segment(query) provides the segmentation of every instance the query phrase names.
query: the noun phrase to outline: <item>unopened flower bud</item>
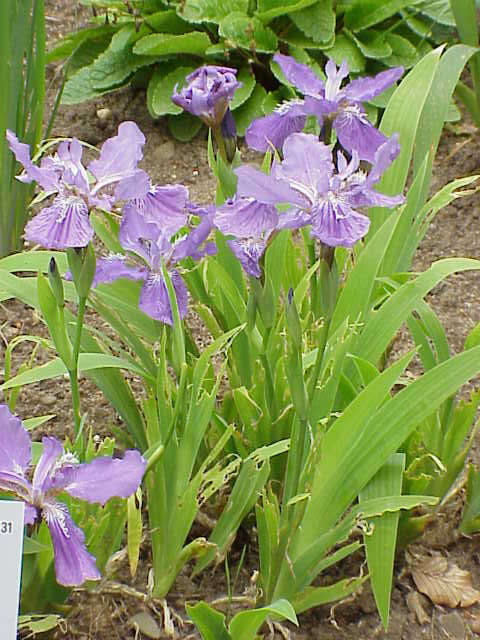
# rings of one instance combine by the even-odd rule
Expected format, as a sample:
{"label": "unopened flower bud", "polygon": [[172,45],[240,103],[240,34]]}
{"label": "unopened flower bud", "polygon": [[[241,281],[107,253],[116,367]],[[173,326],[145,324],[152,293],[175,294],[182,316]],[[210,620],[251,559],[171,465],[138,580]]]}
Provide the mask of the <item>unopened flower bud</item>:
{"label": "unopened flower bud", "polygon": [[53,256],[49,263],[48,274],[48,278],[51,288],[56,300],[58,306],[63,308],[65,303],[64,296],[64,292],[63,283],[59,273],[55,258]]}

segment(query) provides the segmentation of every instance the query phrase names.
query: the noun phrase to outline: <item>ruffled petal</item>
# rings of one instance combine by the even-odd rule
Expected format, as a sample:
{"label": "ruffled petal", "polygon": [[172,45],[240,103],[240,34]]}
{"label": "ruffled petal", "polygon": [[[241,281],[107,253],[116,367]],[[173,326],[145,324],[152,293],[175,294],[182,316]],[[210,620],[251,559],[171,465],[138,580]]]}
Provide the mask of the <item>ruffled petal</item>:
{"label": "ruffled petal", "polygon": [[31,459],[31,441],[28,433],[23,426],[22,421],[17,417],[13,415],[7,405],[1,403],[0,408],[0,471],[12,471],[18,473],[24,474],[29,466]]}
{"label": "ruffled petal", "polygon": [[379,146],[386,142],[386,137],[371,124],[364,113],[362,113],[358,107],[352,106],[341,110],[333,122],[333,126],[337,133],[338,139],[343,148],[351,152],[354,150],[358,153],[359,158],[370,162],[374,161],[375,153]]}
{"label": "ruffled petal", "polygon": [[25,477],[21,471],[17,472],[13,471],[6,471],[0,470],[0,492],[10,493],[26,503],[32,499],[32,488],[30,482]]}
{"label": "ruffled petal", "polygon": [[195,227],[187,234],[178,239],[173,245],[170,260],[170,264],[172,265],[185,258],[190,256],[195,260],[199,260],[205,255],[211,255],[216,253],[216,245],[212,242],[206,242],[213,227],[213,214],[208,214],[203,216],[199,224]]}
{"label": "ruffled petal", "polygon": [[131,265],[126,262],[126,257],[121,255],[114,255],[99,259],[96,261],[96,270],[92,286],[100,284],[107,284],[112,283],[121,278],[127,278],[133,280],[144,280],[148,277],[149,269]]}
{"label": "ruffled petal", "polygon": [[260,259],[264,253],[266,246],[264,239],[236,239],[227,241],[228,245],[241,264],[243,269],[247,274],[256,278],[261,278],[261,269],[259,263]]}
{"label": "ruffled petal", "polygon": [[273,148],[281,150],[284,142],[289,135],[296,132],[301,132],[305,126],[306,116],[303,114],[292,113],[288,111],[277,112],[255,120],[248,127],[245,134],[245,140],[249,148],[265,153]]}
{"label": "ruffled petal", "polygon": [[162,186],[158,185],[152,186],[144,198],[135,200],[130,206],[135,206],[138,213],[143,216],[145,222],[157,224],[160,233],[170,237],[175,234],[180,229],[187,224],[188,214],[187,210],[188,196],[188,189],[182,185],[176,184]]}
{"label": "ruffled petal", "polygon": [[317,206],[312,216],[312,236],[317,237],[320,241],[329,246],[336,246],[351,247],[367,233],[370,225],[370,220],[368,217],[358,213],[346,205],[340,206],[335,206],[331,201],[325,201]]}
{"label": "ruffled petal", "polygon": [[287,81],[298,89],[304,94],[313,95],[323,95],[325,86],[320,77],[308,66],[298,62],[292,57],[280,54],[275,54],[273,59],[280,67]]}
{"label": "ruffled petal", "polygon": [[18,177],[23,182],[30,182],[35,181],[46,191],[52,192],[58,190],[59,176],[58,172],[51,168],[43,167],[38,167],[32,163],[30,156],[30,148],[28,144],[20,143],[15,135],[12,131],[7,130],[6,135],[9,146],[15,156],[17,161],[23,165],[26,175]]}
{"label": "ruffled petal", "polygon": [[27,223],[25,230],[25,237],[31,244],[37,244],[50,249],[63,249],[87,246],[95,233],[89,219],[87,206],[81,198],[57,196],[50,207],[45,208]]}
{"label": "ruffled petal", "polygon": [[348,64],[345,59],[337,70],[335,62],[331,59],[329,59],[325,67],[325,71],[327,78],[325,85],[325,96],[326,100],[334,101],[340,98],[340,94],[343,94],[340,89],[343,79],[347,77],[349,73]]}
{"label": "ruffled petal", "polygon": [[380,73],[373,77],[364,77],[353,80],[344,88],[343,95],[350,100],[361,102],[368,101],[381,94],[394,83],[404,74],[404,67],[394,67]]}
{"label": "ruffled petal", "polygon": [[138,162],[143,158],[143,147],[145,143],[145,137],[135,122],[127,121],[119,125],[117,135],[105,141],[101,148],[100,157],[89,164],[88,168],[102,186],[115,182],[135,174]]}
{"label": "ruffled petal", "polygon": [[[151,273],[149,278],[145,282],[140,294],[139,307],[142,311],[151,317],[165,324],[173,325],[173,320],[167,288],[162,274],[156,273]],[[180,275],[175,270],[169,273],[176,295],[180,318],[186,316],[188,303],[188,295],[186,287]]]}
{"label": "ruffled petal", "polygon": [[65,505],[57,502],[48,502],[43,505],[42,515],[49,528],[53,543],[55,570],[57,582],[65,586],[74,586],[83,584],[87,580],[99,580],[101,575],[97,567],[95,557],[88,552],[85,543],[85,536],[82,530],[76,526]]}
{"label": "ruffled petal", "polygon": [[120,180],[115,189],[114,196],[114,201],[121,201],[144,197],[148,192],[150,185],[150,180],[148,174],[142,170],[136,170],[132,175]]}
{"label": "ruffled petal", "polygon": [[238,238],[258,238],[276,228],[278,221],[278,214],[274,205],[264,203],[258,201],[253,198],[236,198],[238,199],[228,201],[216,211],[214,219],[216,227],[223,233],[227,235],[232,235]]}
{"label": "ruffled petal", "polygon": [[126,498],[133,494],[140,484],[146,467],[146,461],[137,450],[127,450],[122,459],[106,457],[97,458],[88,463],[70,466],[58,473],[55,479],[55,487],[61,488],[74,497],[93,503],[99,503],[103,505],[112,497],[119,497]]}
{"label": "ruffled petal", "polygon": [[316,136],[309,134],[297,133],[290,136],[286,140],[283,148],[284,160],[275,171],[275,176],[284,179],[296,191],[304,195],[311,203],[315,199],[315,194],[327,192],[329,185],[329,179],[333,172],[332,153],[330,147],[320,142]]}
{"label": "ruffled petal", "polygon": [[273,174],[268,175],[259,170],[247,165],[243,165],[234,170],[238,178],[237,191],[237,197],[254,198],[265,203],[273,204],[287,202],[293,203],[302,206],[305,204],[305,198],[289,186],[288,182],[276,178]]}

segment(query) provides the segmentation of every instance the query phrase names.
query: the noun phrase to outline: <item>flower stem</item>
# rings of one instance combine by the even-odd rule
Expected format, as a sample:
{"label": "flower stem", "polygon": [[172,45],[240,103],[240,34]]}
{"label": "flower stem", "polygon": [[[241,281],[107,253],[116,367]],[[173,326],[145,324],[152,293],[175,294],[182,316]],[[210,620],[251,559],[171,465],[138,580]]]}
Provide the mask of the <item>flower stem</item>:
{"label": "flower stem", "polygon": [[217,125],[219,126],[211,127],[217,144],[218,150],[227,167],[230,164],[228,160],[227,155],[225,144],[222,133],[221,125]]}
{"label": "flower stem", "polygon": [[73,353],[73,368],[69,372],[70,384],[71,388],[75,430],[75,436],[78,436],[80,430],[81,420],[80,399],[78,379],[78,363],[83,325],[87,298],[85,297],[79,297],[77,316],[75,339]]}

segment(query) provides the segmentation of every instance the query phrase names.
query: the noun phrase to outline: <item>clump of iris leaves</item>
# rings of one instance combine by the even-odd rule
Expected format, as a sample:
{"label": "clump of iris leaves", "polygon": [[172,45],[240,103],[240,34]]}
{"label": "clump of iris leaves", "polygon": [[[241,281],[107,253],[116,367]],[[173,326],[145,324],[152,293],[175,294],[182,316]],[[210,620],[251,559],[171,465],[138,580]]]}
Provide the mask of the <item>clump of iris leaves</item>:
{"label": "clump of iris leaves", "polygon": [[[203,124],[170,100],[175,85],[183,86],[186,76],[203,63],[236,67],[242,87],[236,94],[232,104],[239,135],[243,135],[248,124],[254,119],[270,113],[278,103],[296,96],[272,58],[276,52],[287,53],[321,73],[326,56],[339,64],[346,59],[352,74],[373,74],[386,68],[400,65],[408,70],[434,46],[455,37],[455,23],[448,0],[413,0],[391,3],[380,0],[161,0],[80,0],[92,9],[92,26],[76,31],[54,45],[49,54],[50,62],[69,58],[62,101],[66,104],[75,104],[116,90],[130,83],[134,86],[146,87],[147,103],[151,117],[167,116],[171,133],[180,140],[189,141]],[[375,121],[377,108],[385,106],[390,96],[388,91],[370,106],[369,116]],[[449,119],[457,119],[457,113],[453,106]]]}

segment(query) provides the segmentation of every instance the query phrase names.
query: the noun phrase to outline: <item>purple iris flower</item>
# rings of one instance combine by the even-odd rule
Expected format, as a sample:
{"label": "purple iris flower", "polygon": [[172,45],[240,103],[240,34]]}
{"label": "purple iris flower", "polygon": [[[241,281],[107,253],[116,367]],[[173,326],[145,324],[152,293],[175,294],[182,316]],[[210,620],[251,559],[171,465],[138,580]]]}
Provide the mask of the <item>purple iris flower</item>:
{"label": "purple iris flower", "polygon": [[95,207],[109,209],[118,201],[144,196],[149,186],[148,174],[136,167],[142,156],[142,148],[146,140],[135,122],[125,122],[119,125],[118,135],[106,140],[102,147],[99,158],[91,162],[86,170],[82,163],[82,146],[77,139],[61,142],[55,155],[42,158],[39,167],[31,161],[29,145],[21,143],[11,131],[7,131],[7,141],[16,158],[24,167],[24,172],[18,179],[28,183],[36,181],[48,195],[55,195],[51,205],[44,208],[26,224],[25,238],[30,242],[52,249],[62,249],[87,246],[94,234],[89,218],[89,211]]}
{"label": "purple iris flower", "polygon": [[393,207],[403,202],[403,196],[386,196],[373,189],[385,170],[399,153],[399,147],[396,134],[377,149],[369,175],[359,170],[359,157],[355,150],[349,163],[340,151],[337,155],[337,171],[334,162],[331,148],[310,134],[294,133],[289,136],[283,146],[284,159],[281,163],[275,162],[269,175],[250,166],[242,166],[235,170],[238,177],[237,196],[242,197],[253,197],[262,202],[273,204],[289,203],[294,206],[286,215],[286,226],[294,226],[297,219],[297,226],[311,224],[313,235],[326,245],[351,247],[368,232],[370,219],[356,210],[360,207],[379,206]]}
{"label": "purple iris flower", "polygon": [[43,452],[30,480],[29,468],[31,464],[31,439],[19,418],[14,416],[6,405],[0,405],[0,491],[9,493],[25,502],[25,524],[32,524],[40,517],[45,521],[49,528],[53,543],[56,578],[61,585],[70,586],[82,584],[86,580],[96,580],[101,577],[93,556],[86,550],[84,533],[74,522],[65,504],[56,500],[59,493],[64,492],[76,498],[103,505],[113,496],[127,498],[139,487],[147,463],[137,450],[126,450],[123,460],[104,457],[95,459],[89,463],[80,464],[72,454],[65,452],[62,445],[56,438],[43,437]]}
{"label": "purple iris flower", "polygon": [[242,85],[236,78],[237,70],[225,67],[206,65],[199,68],[186,77],[187,85],[178,92],[176,84],[171,100],[185,110],[200,118],[210,127],[216,127],[220,126],[236,89]]}
{"label": "purple iris flower", "polygon": [[[119,234],[119,241],[123,248],[133,254],[138,260],[132,263],[131,256],[114,255],[97,261],[97,268],[93,284],[110,283],[122,277],[143,282],[139,302],[139,308],[153,318],[166,324],[173,325],[173,318],[167,289],[162,269],[162,264],[168,269],[177,300],[180,317],[183,318],[187,312],[188,296],[187,288],[178,270],[173,268],[179,261],[189,256],[197,260],[208,254],[215,253],[215,246],[211,243],[206,242],[212,228],[211,215],[205,215],[198,225],[187,234],[171,243],[170,237],[184,226],[183,218],[178,218],[176,225],[169,224],[171,219],[165,225],[161,216],[157,219],[145,216],[145,210],[134,202],[130,202],[124,208]],[[196,209],[195,214],[202,210]]]}
{"label": "purple iris flower", "polygon": [[315,115],[322,125],[328,119],[336,131],[338,139],[343,148],[350,152],[356,151],[360,159],[373,162],[376,150],[387,140],[368,120],[362,102],[370,100],[380,94],[400,78],[404,71],[402,67],[391,68],[374,76],[355,79],[342,88],[342,82],[348,75],[349,71],[347,63],[343,62],[338,70],[332,59],[328,61],[325,68],[326,78],[325,84],[307,65],[296,62],[293,58],[277,53],[273,59],[281,68],[287,80],[305,95],[305,100],[288,102],[281,106],[274,114],[253,122],[247,130],[246,135],[247,144],[253,148],[265,152],[272,143],[276,148],[280,148],[290,133],[303,131],[306,115]]}

